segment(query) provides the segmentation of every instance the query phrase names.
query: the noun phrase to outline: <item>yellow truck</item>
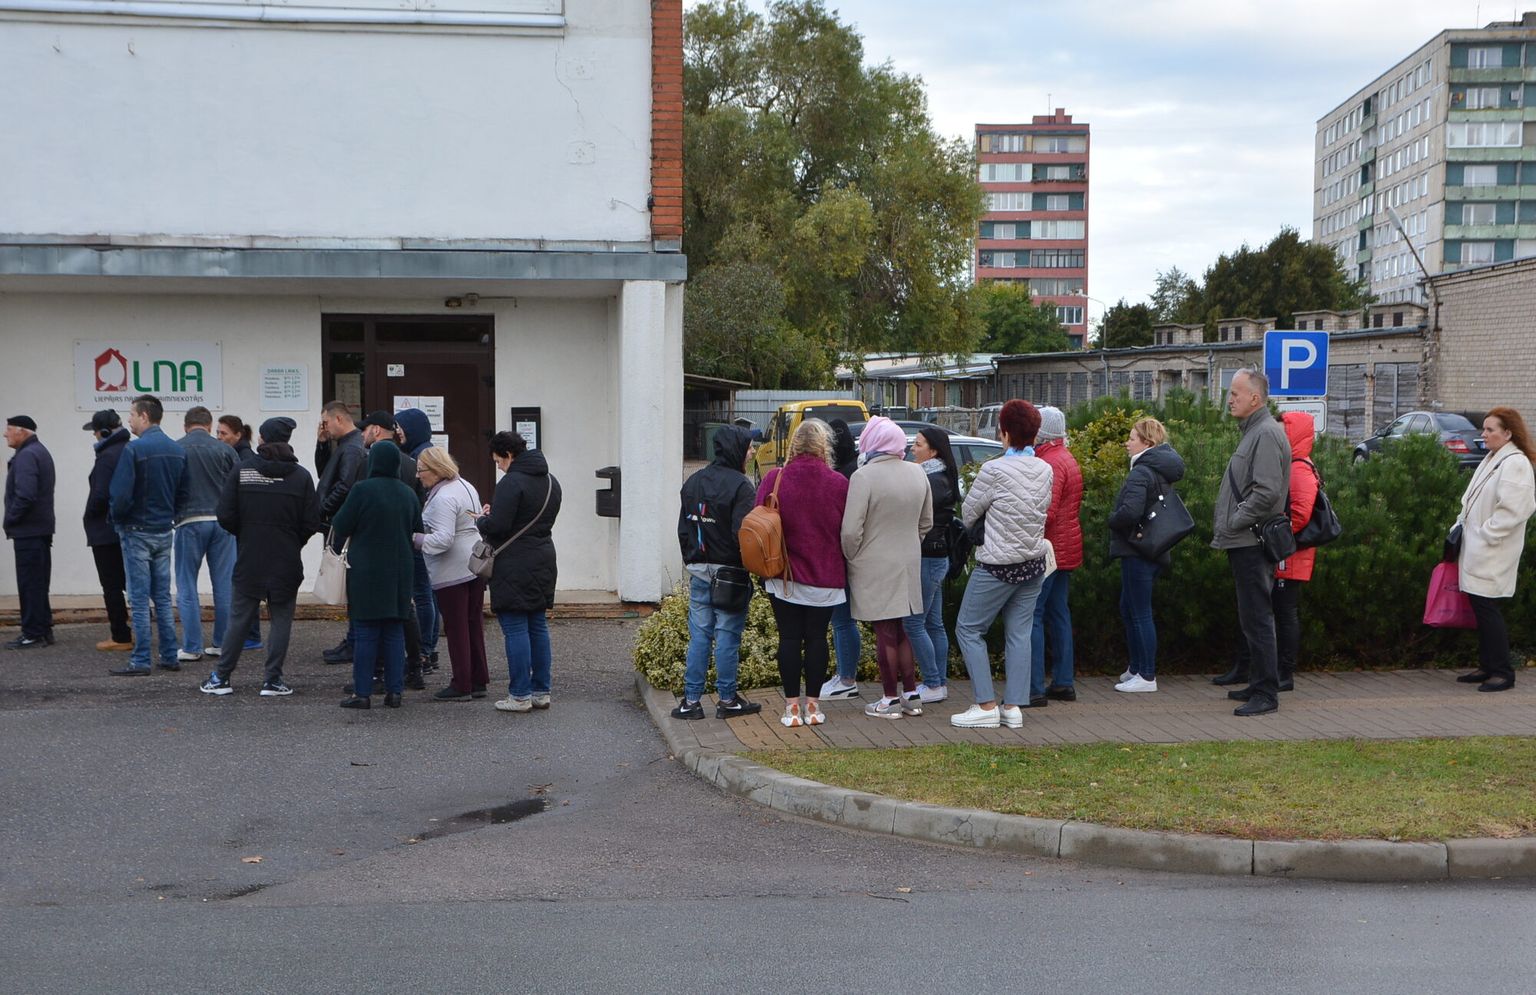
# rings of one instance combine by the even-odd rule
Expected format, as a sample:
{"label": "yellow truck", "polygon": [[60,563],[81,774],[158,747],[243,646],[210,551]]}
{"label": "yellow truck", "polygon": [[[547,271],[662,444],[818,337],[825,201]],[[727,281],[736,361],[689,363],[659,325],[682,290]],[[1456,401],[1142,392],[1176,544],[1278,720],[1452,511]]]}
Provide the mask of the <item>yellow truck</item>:
{"label": "yellow truck", "polygon": [[862,401],[851,399],[822,399],[787,403],[777,408],[756,449],[753,464],[756,478],[759,482],[768,471],[783,464],[790,440],[798,427],[806,418],[816,418],[826,421],[839,418],[851,425],[866,423],[869,418],[868,409]]}

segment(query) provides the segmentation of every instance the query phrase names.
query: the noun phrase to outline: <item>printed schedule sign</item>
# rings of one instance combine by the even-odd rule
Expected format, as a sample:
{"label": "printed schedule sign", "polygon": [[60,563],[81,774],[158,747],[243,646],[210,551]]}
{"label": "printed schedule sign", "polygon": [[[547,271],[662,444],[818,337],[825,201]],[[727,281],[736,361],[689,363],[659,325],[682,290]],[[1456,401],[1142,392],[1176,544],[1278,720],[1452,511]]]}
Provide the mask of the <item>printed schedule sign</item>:
{"label": "printed schedule sign", "polygon": [[307,411],[309,407],[308,390],[308,364],[289,364],[285,365],[264,365],[261,369],[261,411]]}

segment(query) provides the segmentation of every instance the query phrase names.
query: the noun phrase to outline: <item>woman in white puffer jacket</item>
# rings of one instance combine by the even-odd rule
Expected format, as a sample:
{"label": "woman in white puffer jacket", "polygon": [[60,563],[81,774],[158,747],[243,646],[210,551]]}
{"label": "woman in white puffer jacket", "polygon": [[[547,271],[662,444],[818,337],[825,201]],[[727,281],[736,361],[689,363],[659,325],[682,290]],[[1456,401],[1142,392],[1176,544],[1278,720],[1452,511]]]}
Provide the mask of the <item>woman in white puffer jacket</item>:
{"label": "woman in white puffer jacket", "polygon": [[424,532],[413,536],[417,548],[421,550],[441,616],[442,631],[447,640],[452,671],[451,683],[434,695],[439,701],[485,697],[489,678],[485,647],[483,607],[486,582],[469,571],[468,562],[473,546],[480,536],[475,522],[483,507],[474,487],[459,474],[458,465],[445,448],[429,447],[418,458],[418,478],[429,493],[422,514]]}
{"label": "woman in white puffer jacket", "polygon": [[[973,685],[977,704],[950,719],[952,725],[963,728],[1023,727],[1022,708],[1030,702],[1031,642],[1034,606],[1047,570],[1050,546],[1043,533],[1052,495],[1053,472],[1049,464],[1033,455],[1033,447],[1042,420],[1038,410],[1025,400],[1009,400],[999,413],[999,435],[1008,447],[1004,455],[984,464],[966,494],[961,518],[972,533],[979,522],[984,529],[956,622],[955,635]],[[1004,618],[1006,683],[1001,708],[995,700],[985,636],[998,614]]]}
{"label": "woman in white puffer jacket", "polygon": [[1536,510],[1536,480],[1533,476],[1532,459],[1536,452],[1523,418],[1513,408],[1496,407],[1486,415],[1481,433],[1488,451],[1464,493],[1458,522],[1462,527],[1462,542],[1458,561],[1460,589],[1469,596],[1476,617],[1479,642],[1479,669],[1456,679],[1461,683],[1479,683],[1478,691],[1493,692],[1506,690],[1514,686],[1515,674],[1510,661],[1507,628],[1497,601],[1514,596],[1527,521]]}

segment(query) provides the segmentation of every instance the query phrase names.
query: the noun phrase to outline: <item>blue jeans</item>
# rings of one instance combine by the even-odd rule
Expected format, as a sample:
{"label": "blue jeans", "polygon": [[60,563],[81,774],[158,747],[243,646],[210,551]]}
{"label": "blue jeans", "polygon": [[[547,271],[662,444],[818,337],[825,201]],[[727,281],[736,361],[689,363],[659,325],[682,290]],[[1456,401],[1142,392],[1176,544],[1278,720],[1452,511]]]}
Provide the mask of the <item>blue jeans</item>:
{"label": "blue jeans", "polygon": [[1135,556],[1121,557],[1122,588],[1120,598],[1120,611],[1125,628],[1129,659],[1128,671],[1149,681],[1155,680],[1157,637],[1152,607],[1153,586],[1159,570],[1157,563]]}
{"label": "blue jeans", "polygon": [[421,637],[421,651],[424,655],[435,652],[439,634],[440,617],[423,553],[419,550],[414,553],[413,601],[419,624]]}
{"label": "blue jeans", "polygon": [[717,674],[716,681],[719,698],[723,701],[735,698],[739,666],[739,647],[747,616],[746,608],[734,613],[716,609],[711,602],[709,581],[690,576],[689,641],[686,657],[684,697],[689,701],[698,701],[704,692],[712,648]]}
{"label": "blue jeans", "polygon": [[832,639],[838,677],[847,682],[856,682],[859,662],[862,652],[862,639],[857,623],[851,616],[851,605],[848,599],[833,608],[831,620]]}
{"label": "blue jeans", "polygon": [[509,672],[509,695],[514,698],[527,698],[534,694],[549,694],[551,687],[552,654],[545,612],[541,610],[529,612],[498,612],[498,618],[503,632]]}
{"label": "blue jeans", "polygon": [[153,635],[151,624],[151,601],[154,606],[155,626],[159,636],[159,654],[162,662],[175,664],[177,640],[172,604],[171,587],[172,531],[160,533],[126,530],[120,533],[131,613],[134,643],[129,666],[146,670],[151,668]]}
{"label": "blue jeans", "polygon": [[174,561],[178,606],[183,632],[182,649],[189,653],[203,653],[204,647],[197,582],[203,559],[207,559],[212,586],[215,614],[211,645],[223,647],[231,611],[232,577],[237,548],[235,538],[213,521],[185,523],[174,530]]}
{"label": "blue jeans", "polygon": [[949,643],[943,620],[943,585],[949,566],[948,557],[923,557],[921,561],[921,581],[923,600],[923,611],[909,616],[903,620],[921,680],[928,688],[943,687],[947,682]]}
{"label": "blue jeans", "polygon": [[367,698],[371,695],[374,673],[381,662],[384,675],[386,693],[400,695],[403,691],[404,669],[404,623],[397,619],[359,621],[353,622],[354,642],[353,676],[355,696]]}
{"label": "blue jeans", "polygon": [[1031,695],[1037,697],[1043,695],[1047,686],[1045,681],[1046,639],[1048,630],[1055,655],[1050,686],[1068,688],[1073,687],[1075,662],[1072,626],[1068,600],[1071,575],[1071,570],[1057,570],[1044,580],[1040,594],[1035,604],[1032,635],[1032,664]]}
{"label": "blue jeans", "polygon": [[1005,638],[1005,667],[1006,681],[1003,704],[1013,706],[1027,706],[1029,701],[1031,634],[1034,606],[1041,589],[1040,579],[1016,585],[999,580],[978,563],[970,575],[957,618],[955,639],[966,665],[977,703],[996,700],[985,638],[994,620],[1001,614],[1003,618]]}

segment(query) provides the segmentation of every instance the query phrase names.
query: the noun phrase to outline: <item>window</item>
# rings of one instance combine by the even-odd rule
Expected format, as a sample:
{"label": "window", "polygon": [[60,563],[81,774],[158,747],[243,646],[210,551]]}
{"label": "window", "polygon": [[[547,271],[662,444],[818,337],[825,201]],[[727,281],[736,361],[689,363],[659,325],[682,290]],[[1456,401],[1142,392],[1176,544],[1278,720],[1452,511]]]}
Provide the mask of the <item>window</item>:
{"label": "window", "polygon": [[983,251],[978,254],[978,266],[990,268],[1016,268],[1017,253],[1009,251]]}
{"label": "window", "polygon": [[1033,151],[1039,153],[1082,153],[1086,151],[1086,138],[1077,136],[1042,136],[1035,136]]}
{"label": "window", "polygon": [[1071,198],[1067,195],[1047,195],[1045,198],[1045,211],[1066,211],[1071,209]]}
{"label": "window", "polygon": [[1009,222],[1005,223],[1000,222],[992,224],[992,233],[991,237],[994,239],[1013,239],[1017,238],[1016,232],[1017,224]]}
{"label": "window", "polygon": [[1495,204],[1489,203],[1467,203],[1462,205],[1462,225],[1487,225],[1495,223]]}
{"label": "window", "polygon": [[1031,254],[1031,267],[1036,268],[1083,268],[1085,264],[1085,254],[1083,250],[1034,250]]}
{"label": "window", "polygon": [[1495,68],[1503,66],[1503,46],[1488,46],[1486,47],[1470,47],[1467,51],[1467,68]]}
{"label": "window", "polygon": [[1050,165],[1037,167],[1036,179],[1052,181],[1066,181],[1082,178],[1082,168],[1080,163],[1071,165]]}
{"label": "window", "polygon": [[1053,296],[1075,294],[1081,294],[1084,289],[1084,281],[1079,278],[1034,278],[1029,281],[1030,288],[1033,293],[1040,296]]}
{"label": "window", "polygon": [[1488,264],[1494,262],[1494,242],[1464,242],[1461,247],[1462,251],[1462,265],[1475,265]]}
{"label": "window", "polygon": [[1057,319],[1064,325],[1083,325],[1083,308],[1079,306],[1057,306]]}
{"label": "window", "polygon": [[992,211],[1026,211],[1032,209],[1032,194],[1028,192],[994,192],[988,194],[988,209]]}
{"label": "window", "polygon": [[1025,151],[1024,135],[1017,133],[983,133],[980,137],[980,151],[985,152],[1020,152]]}
{"label": "window", "polygon": [[1498,184],[1497,165],[1468,165],[1464,167],[1462,183],[1463,186],[1493,186]]}
{"label": "window", "polygon": [[1472,109],[1498,108],[1500,102],[1500,90],[1496,87],[1480,87],[1467,89],[1465,96],[1465,108]]}
{"label": "window", "polygon": [[1030,237],[1039,240],[1074,239],[1083,239],[1085,235],[1085,221],[1040,221],[1032,223]]}
{"label": "window", "polygon": [[985,182],[1028,182],[1031,178],[1029,164],[1019,163],[987,163],[980,166],[980,181]]}
{"label": "window", "polygon": [[1486,122],[1454,122],[1446,124],[1446,143],[1448,148],[1469,147],[1517,147],[1521,145],[1522,137],[1521,123],[1517,121],[1490,121]]}

